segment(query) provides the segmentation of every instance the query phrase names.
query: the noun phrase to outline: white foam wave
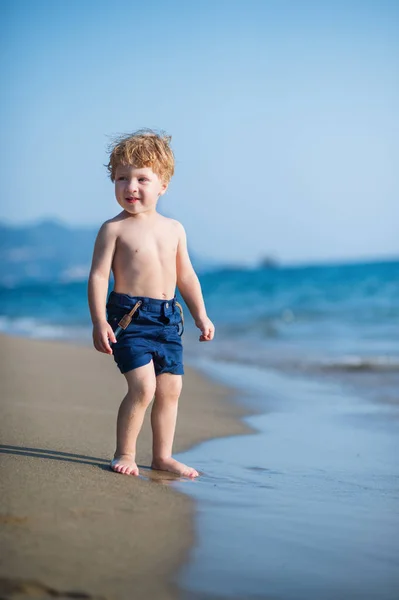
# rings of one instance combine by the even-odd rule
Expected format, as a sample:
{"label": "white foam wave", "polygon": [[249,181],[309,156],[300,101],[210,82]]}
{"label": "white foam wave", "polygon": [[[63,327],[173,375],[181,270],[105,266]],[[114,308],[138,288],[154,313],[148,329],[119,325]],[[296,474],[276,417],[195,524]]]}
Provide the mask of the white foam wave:
{"label": "white foam wave", "polygon": [[370,356],[348,355],[342,357],[322,362],[321,367],[330,370],[355,371],[394,371],[399,370],[399,357],[387,355],[377,356]]}
{"label": "white foam wave", "polygon": [[57,324],[50,324],[31,317],[12,318],[4,316],[0,316],[0,332],[12,335],[27,337],[37,339],[63,339],[81,341],[87,341],[91,335],[91,331],[89,327],[80,327]]}

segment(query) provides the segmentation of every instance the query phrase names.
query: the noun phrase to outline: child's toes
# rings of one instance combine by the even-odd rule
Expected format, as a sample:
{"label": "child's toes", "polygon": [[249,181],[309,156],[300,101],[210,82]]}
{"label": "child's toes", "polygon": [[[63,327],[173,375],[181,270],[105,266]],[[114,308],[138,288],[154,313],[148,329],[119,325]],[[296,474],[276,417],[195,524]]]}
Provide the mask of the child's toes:
{"label": "child's toes", "polygon": [[131,475],[138,475],[138,468],[134,460],[127,456],[125,458],[121,457],[113,459],[110,464],[111,469],[118,473],[122,474]]}

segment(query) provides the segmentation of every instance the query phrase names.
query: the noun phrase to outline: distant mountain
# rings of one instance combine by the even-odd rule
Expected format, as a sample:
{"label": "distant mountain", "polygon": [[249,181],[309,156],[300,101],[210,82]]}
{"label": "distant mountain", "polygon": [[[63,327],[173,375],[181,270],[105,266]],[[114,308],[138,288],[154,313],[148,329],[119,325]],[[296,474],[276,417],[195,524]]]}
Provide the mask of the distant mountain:
{"label": "distant mountain", "polygon": [[[73,227],[54,220],[46,220],[36,224],[30,225],[12,226],[0,222],[0,284],[10,286],[22,283],[50,281],[83,281],[87,279],[90,269],[94,243],[99,227],[94,228],[83,228]],[[192,256],[193,263],[196,269],[203,270],[209,266]]]}
{"label": "distant mountain", "polygon": [[58,281],[81,280],[86,278],[90,268],[94,242],[97,232],[95,228],[74,228],[56,221],[46,220],[33,225],[11,226],[0,223],[0,282],[4,285],[11,285],[22,282],[54,280]]}

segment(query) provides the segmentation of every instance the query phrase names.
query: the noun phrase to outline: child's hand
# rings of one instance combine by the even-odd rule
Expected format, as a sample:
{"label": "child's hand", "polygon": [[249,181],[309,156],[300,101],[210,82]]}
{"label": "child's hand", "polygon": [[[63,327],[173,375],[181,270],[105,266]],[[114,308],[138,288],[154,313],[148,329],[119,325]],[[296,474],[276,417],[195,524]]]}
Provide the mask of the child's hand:
{"label": "child's hand", "polygon": [[200,342],[210,341],[214,338],[215,328],[211,320],[207,316],[206,318],[197,320],[195,322],[196,326],[201,330],[202,334],[199,339]]}
{"label": "child's hand", "polygon": [[113,331],[110,325],[106,322],[102,323],[98,323],[93,326],[93,339],[94,347],[100,352],[108,354],[114,354],[109,342],[116,343],[116,339]]}

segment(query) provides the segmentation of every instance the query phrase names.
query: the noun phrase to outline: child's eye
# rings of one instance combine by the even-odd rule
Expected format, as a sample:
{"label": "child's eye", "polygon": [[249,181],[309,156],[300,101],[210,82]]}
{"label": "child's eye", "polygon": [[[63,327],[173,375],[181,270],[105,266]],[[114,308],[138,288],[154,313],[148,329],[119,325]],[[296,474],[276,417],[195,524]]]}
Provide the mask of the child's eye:
{"label": "child's eye", "polygon": [[139,181],[142,182],[148,182],[149,181],[148,178],[140,178]]}
{"label": "child's eye", "polygon": [[119,178],[118,176],[118,181],[122,181],[127,179],[126,178],[125,176],[120,176]]}

